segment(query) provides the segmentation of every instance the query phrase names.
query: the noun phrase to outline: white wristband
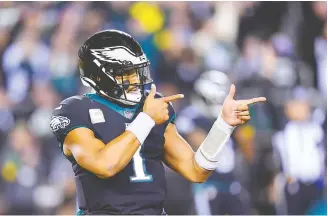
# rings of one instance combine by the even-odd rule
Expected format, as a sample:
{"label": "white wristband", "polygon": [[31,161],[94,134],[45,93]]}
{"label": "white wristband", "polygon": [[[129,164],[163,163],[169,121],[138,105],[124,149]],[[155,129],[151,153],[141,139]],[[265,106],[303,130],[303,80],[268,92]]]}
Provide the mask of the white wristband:
{"label": "white wristband", "polygon": [[132,132],[136,137],[140,143],[142,145],[149,134],[151,130],[155,125],[155,121],[149,116],[145,113],[144,112],[140,112],[133,122],[132,121],[126,129],[126,130]]}
{"label": "white wristband", "polygon": [[205,169],[209,170],[213,170],[217,167],[221,149],[224,147],[225,143],[229,140],[230,136],[233,131],[235,127],[229,125],[219,116],[215,123],[213,125],[211,129],[206,138],[200,146],[195,154],[195,159],[198,164]]}

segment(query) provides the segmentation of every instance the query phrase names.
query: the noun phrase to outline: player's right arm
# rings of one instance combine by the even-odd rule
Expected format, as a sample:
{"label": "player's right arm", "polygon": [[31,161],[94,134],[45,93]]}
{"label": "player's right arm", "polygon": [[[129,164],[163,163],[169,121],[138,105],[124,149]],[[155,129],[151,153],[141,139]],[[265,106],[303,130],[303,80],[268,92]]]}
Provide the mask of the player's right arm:
{"label": "player's right arm", "polygon": [[63,151],[66,156],[73,156],[76,161],[80,166],[96,175],[101,178],[106,178],[111,177],[115,175],[125,167],[129,162],[139,147],[140,143],[134,134],[130,131],[126,131],[116,138],[105,145],[102,141],[96,138],[93,131],[87,128],[82,127],[73,130],[68,133],[65,139],[63,146]]}
{"label": "player's right arm", "polygon": [[[79,115],[74,118],[79,120],[71,126],[76,129],[73,129],[65,131],[59,134],[67,134],[63,139],[63,151],[66,156],[73,156],[76,161],[80,166],[89,171],[102,178],[112,177],[122,170],[129,162],[139,147],[144,141],[155,124],[161,124],[169,119],[167,102],[176,99],[183,97],[182,95],[174,95],[169,97],[156,99],[154,98],[156,91],[155,86],[153,86],[151,91],[145,102],[142,113],[140,113],[137,117],[127,128],[125,132],[108,143],[104,143],[100,140],[96,138],[91,125],[86,122],[85,115]],[[66,115],[76,115],[75,111],[70,111]],[[58,132],[53,131],[57,137],[59,137]]]}

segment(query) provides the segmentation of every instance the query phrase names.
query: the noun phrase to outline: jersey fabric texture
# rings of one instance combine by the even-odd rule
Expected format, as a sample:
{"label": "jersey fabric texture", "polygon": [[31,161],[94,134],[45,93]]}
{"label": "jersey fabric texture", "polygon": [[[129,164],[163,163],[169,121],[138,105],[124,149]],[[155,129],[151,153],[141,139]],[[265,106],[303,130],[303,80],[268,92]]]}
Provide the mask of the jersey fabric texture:
{"label": "jersey fabric texture", "polygon": [[[159,125],[155,125],[143,144],[138,150],[131,160],[124,169],[111,178],[101,179],[94,174],[84,169],[77,163],[73,157],[66,157],[71,162],[75,176],[79,214],[162,214],[166,190],[165,174],[162,162],[165,142],[164,133],[166,128],[169,123],[174,123],[176,114],[171,104],[169,106],[169,114],[170,118],[166,123]],[[87,94],[82,96],[73,96],[61,102],[59,107],[54,110],[50,125],[59,143],[61,150],[66,136],[69,132],[77,128],[85,127],[93,131],[96,138],[106,144],[120,135],[125,131],[127,125],[133,121],[140,111],[142,111],[143,103],[133,107],[129,106],[125,107],[112,102],[96,94]],[[156,98],[162,97],[160,94],[156,93]]]}

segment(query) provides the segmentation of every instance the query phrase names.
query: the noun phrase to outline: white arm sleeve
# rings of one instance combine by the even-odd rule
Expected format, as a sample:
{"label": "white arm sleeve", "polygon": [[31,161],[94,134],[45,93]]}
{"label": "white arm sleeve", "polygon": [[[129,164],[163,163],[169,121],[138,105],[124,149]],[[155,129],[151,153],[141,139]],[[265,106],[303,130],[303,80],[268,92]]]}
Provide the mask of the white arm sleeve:
{"label": "white arm sleeve", "polygon": [[220,115],[213,125],[210,131],[205,139],[198,149],[195,154],[195,159],[198,164],[203,168],[207,170],[213,170],[218,166],[219,154],[221,150],[230,137],[230,136],[233,131],[235,127],[229,125],[222,119]]}

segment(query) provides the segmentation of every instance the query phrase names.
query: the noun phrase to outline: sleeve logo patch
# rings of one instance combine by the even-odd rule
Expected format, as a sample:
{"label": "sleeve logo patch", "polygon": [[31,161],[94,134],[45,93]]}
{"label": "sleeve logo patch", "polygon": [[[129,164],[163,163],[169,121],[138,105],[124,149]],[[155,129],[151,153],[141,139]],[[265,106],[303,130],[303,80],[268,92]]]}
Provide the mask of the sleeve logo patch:
{"label": "sleeve logo patch", "polygon": [[54,131],[56,131],[60,129],[60,128],[63,129],[70,124],[70,120],[66,117],[60,116],[54,116],[51,118],[50,125],[51,129]]}

